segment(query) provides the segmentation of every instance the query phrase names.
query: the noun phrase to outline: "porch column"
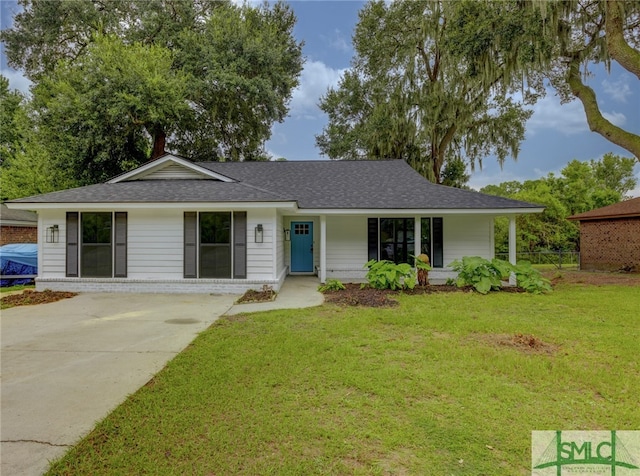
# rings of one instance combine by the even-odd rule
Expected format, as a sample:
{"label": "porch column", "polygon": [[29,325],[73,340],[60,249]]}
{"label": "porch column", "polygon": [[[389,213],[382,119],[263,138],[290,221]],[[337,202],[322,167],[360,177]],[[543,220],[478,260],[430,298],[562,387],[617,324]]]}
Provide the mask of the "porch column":
{"label": "porch column", "polygon": [[320,219],[320,269],[319,278],[321,283],[325,283],[326,281],[327,264],[326,247],[326,216],[321,214]]}
{"label": "porch column", "polygon": [[[509,252],[509,262],[514,265],[517,263],[516,248],[516,216],[512,214],[509,218],[509,232],[508,236]],[[515,276],[512,272],[509,280],[509,284],[516,285],[516,280]]]}
{"label": "porch column", "polygon": [[414,219],[414,256],[417,257],[421,254],[421,217],[417,216]]}

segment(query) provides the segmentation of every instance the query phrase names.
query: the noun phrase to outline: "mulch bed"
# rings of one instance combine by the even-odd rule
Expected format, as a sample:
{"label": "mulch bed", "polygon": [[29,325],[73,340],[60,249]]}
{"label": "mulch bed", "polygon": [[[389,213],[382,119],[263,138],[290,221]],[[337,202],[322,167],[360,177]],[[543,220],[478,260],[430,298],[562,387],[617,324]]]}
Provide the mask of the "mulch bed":
{"label": "mulch bed", "polygon": [[[368,287],[361,288],[360,284],[345,284],[346,290],[330,291],[324,292],[325,301],[336,304],[346,306],[391,307],[397,306],[398,302],[390,297],[399,293],[410,295],[420,295],[438,293],[463,292],[473,292],[473,287],[464,287],[460,288],[454,285],[437,285],[417,286],[413,289],[407,289],[399,291],[385,290],[380,290]],[[513,287],[504,287],[501,292],[524,292],[524,289]]]}
{"label": "mulch bed", "polygon": [[2,308],[6,308],[18,306],[44,304],[58,301],[67,298],[71,298],[77,295],[77,293],[69,292],[58,292],[49,290],[37,291],[28,289],[19,294],[15,294],[3,297],[0,300]]}
{"label": "mulch bed", "polygon": [[265,286],[262,290],[258,291],[254,290],[249,290],[235,302],[239,304],[248,303],[268,302],[273,301],[276,297],[277,293],[270,287]]}

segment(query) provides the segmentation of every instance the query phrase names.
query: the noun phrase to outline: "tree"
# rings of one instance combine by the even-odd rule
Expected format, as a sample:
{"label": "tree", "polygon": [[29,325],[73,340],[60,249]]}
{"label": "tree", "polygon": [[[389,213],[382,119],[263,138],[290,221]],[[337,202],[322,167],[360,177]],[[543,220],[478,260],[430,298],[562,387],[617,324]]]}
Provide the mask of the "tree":
{"label": "tree", "polygon": [[[589,74],[590,66],[603,63],[608,70],[613,60],[640,79],[640,2],[609,0],[548,0],[550,1],[521,2],[519,9],[524,16],[533,10],[546,16],[543,23],[531,23],[531,28],[539,30],[534,39],[513,37],[513,43],[501,43],[498,37],[494,38],[484,29],[473,31],[464,38],[468,42],[458,41],[459,51],[471,68],[482,67],[505,63],[508,69],[516,69],[514,51],[532,60],[533,68],[528,70],[520,68],[527,82],[539,88],[541,75],[547,76],[564,103],[578,98],[583,106],[590,129],[598,133],[611,142],[627,150],[640,160],[640,136],[613,124],[602,115],[594,90],[583,81]],[[520,18],[507,19],[506,24],[512,23],[511,29],[516,29],[522,25]],[[471,13],[477,11],[469,2],[462,2],[460,7]]]}
{"label": "tree", "polygon": [[149,157],[156,158],[164,152],[166,137],[176,132],[178,123],[192,112],[187,103],[187,75],[179,70],[172,69],[173,58],[169,50],[161,46],[136,43],[127,45],[117,38],[109,36],[98,36],[88,45],[83,55],[74,61],[64,60],[48,75],[43,75],[32,89],[34,106],[38,112],[38,127],[42,136],[47,138],[51,151],[57,150],[59,155],[51,158],[73,164],[83,183],[102,181],[145,162]]}
{"label": "tree", "polygon": [[9,80],[0,74],[0,112],[0,166],[2,166],[8,159],[14,155],[24,133],[21,120],[21,116],[24,114],[22,105],[23,97],[18,91],[11,91],[9,88]]}
{"label": "tree", "polygon": [[[457,35],[461,2],[431,1],[371,2],[361,12],[353,40],[356,53],[351,70],[346,73],[336,89],[330,89],[321,100],[320,107],[329,116],[328,124],[315,141],[323,153],[333,159],[382,158],[404,159],[430,180],[441,182],[443,167],[448,160],[463,160],[472,167],[488,155],[494,154],[501,163],[509,156],[516,157],[524,134],[524,124],[532,113],[510,97],[505,78],[514,73],[502,67],[487,69],[482,73],[468,68],[461,53],[454,48],[452,36]],[[519,14],[516,3],[483,3],[474,2],[485,13],[482,22],[500,22],[506,13],[511,19]],[[529,38],[529,30],[508,31],[510,36],[519,35]],[[530,11],[522,23],[539,18],[536,12]],[[510,64],[524,62],[530,59],[518,57]]]}
{"label": "tree", "polygon": [[30,104],[18,91],[10,91],[6,78],[0,76],[0,126],[0,201],[49,192],[75,185],[75,181],[66,169],[57,167],[55,163],[51,161],[45,148],[38,142],[30,108]]}
{"label": "tree", "polygon": [[[117,0],[105,2],[88,0],[34,1],[22,0],[25,10],[16,16],[13,28],[1,32],[10,65],[22,69],[35,84],[34,95],[40,118],[39,127],[56,144],[70,145],[69,157],[86,184],[129,169],[168,149],[197,160],[250,160],[264,158],[263,142],[270,137],[272,122],[283,120],[288,110],[288,102],[302,68],[301,45],[295,42],[292,34],[295,18],[289,7],[281,3],[252,7],[210,0],[184,0],[160,1]],[[60,150],[51,150],[52,157]]]}
{"label": "tree", "polygon": [[[577,223],[566,220],[568,216],[619,202],[631,190],[638,184],[633,172],[636,159],[617,156],[608,152],[599,160],[583,161],[572,160],[562,170],[560,175],[556,176],[552,173],[540,179],[526,181],[522,183],[514,181],[484,187],[481,192],[535,203],[545,206],[543,214],[534,214],[518,217],[517,247],[521,250],[534,251],[553,249],[570,250],[578,250],[579,229]],[[508,248],[508,224],[506,220],[497,220],[495,230],[496,251],[505,253]]]}
{"label": "tree", "polygon": [[586,72],[589,64],[604,62],[608,69],[612,59],[640,80],[640,2],[604,0],[595,1],[577,0],[571,2],[554,2],[549,5],[550,20],[546,34],[557,40],[556,58],[553,63],[557,72],[551,75],[551,82],[567,101],[570,94],[582,102],[590,129],[598,133],[608,140],[627,150],[640,160],[640,135],[634,134],[613,124],[603,116],[600,110],[595,92],[583,82],[583,76]]}

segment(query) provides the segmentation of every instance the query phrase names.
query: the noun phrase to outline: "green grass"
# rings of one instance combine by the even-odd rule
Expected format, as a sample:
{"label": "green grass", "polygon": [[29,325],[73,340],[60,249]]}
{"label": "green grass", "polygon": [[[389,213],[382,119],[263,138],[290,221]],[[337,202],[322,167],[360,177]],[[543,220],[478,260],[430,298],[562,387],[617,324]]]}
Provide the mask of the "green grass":
{"label": "green grass", "polygon": [[31,284],[32,285],[20,285],[4,287],[0,288],[0,294],[3,294],[14,291],[18,291],[26,289],[35,289],[35,285]]}
{"label": "green grass", "polygon": [[[404,474],[503,475],[530,474],[531,431],[555,429],[636,429],[640,426],[638,341],[640,336],[640,294],[637,288],[617,286],[599,287],[565,285],[548,295],[495,293],[485,296],[462,293],[399,297],[400,307],[391,309],[342,308],[330,305],[304,310],[275,311],[225,318],[217,322],[143,388],[131,396],[61,460],[53,464],[49,474],[262,474],[306,475],[343,474]],[[495,345],[485,339],[488,334],[530,334],[559,348],[553,355],[526,353],[514,348]]]}

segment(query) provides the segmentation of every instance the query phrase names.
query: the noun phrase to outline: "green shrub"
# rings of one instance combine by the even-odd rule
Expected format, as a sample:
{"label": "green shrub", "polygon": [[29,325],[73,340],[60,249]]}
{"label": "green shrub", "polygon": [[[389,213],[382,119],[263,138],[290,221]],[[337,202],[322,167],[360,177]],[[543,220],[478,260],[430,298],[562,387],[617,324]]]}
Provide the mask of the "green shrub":
{"label": "green shrub", "polygon": [[552,290],[551,284],[549,280],[543,277],[537,269],[533,268],[529,261],[519,261],[518,264],[514,268],[514,272],[516,276],[518,286],[531,293],[538,294]]}
{"label": "green shrub", "polygon": [[449,265],[458,273],[456,283],[457,287],[472,286],[483,295],[492,290],[501,290],[503,280],[508,280],[513,272],[518,286],[531,293],[540,293],[551,290],[550,282],[541,276],[539,272],[531,266],[531,262],[521,261],[515,266],[505,261],[494,258],[490,261],[477,256],[463,257],[461,261],[457,259]]}
{"label": "green shrub", "polygon": [[364,265],[368,270],[366,277],[370,286],[376,289],[387,289],[396,290],[405,287],[412,289],[416,286],[416,273],[412,266],[406,263],[397,264],[391,261],[385,260],[379,261],[375,260],[371,260]]}
{"label": "green shrub", "polygon": [[464,257],[460,260],[456,260],[449,265],[458,273],[456,284],[458,287],[471,286],[482,294],[486,294],[491,290],[497,290],[501,288],[503,279],[508,279],[510,274],[513,270],[513,266],[508,262],[496,259],[490,261],[486,259],[476,256]]}
{"label": "green shrub", "polygon": [[318,287],[318,291],[324,293],[328,291],[337,291],[347,289],[344,285],[340,280],[336,279],[328,279],[325,284]]}

